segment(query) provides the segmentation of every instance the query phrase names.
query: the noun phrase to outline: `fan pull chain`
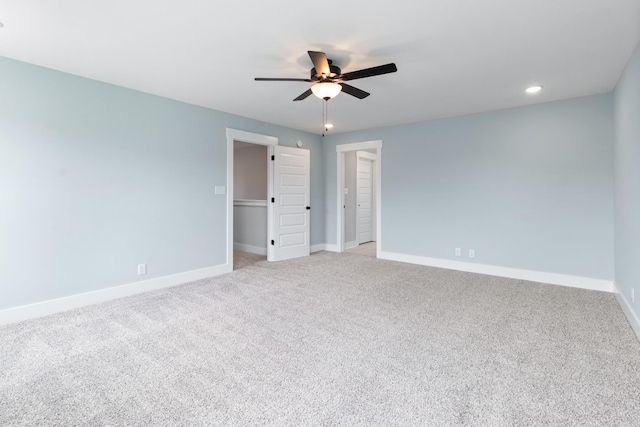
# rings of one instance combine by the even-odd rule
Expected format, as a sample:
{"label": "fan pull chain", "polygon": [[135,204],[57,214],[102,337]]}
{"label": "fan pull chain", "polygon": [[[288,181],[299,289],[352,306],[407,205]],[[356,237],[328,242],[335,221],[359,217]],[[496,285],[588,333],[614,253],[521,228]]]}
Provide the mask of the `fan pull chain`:
{"label": "fan pull chain", "polygon": [[328,112],[327,107],[327,100],[325,99],[323,103],[322,123],[322,137],[326,136],[325,135],[327,119]]}

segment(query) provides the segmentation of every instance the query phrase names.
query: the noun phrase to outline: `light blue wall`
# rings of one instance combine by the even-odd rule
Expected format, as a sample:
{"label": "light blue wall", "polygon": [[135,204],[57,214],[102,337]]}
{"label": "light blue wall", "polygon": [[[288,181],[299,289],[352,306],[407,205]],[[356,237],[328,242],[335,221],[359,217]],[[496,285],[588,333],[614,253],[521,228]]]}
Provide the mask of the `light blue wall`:
{"label": "light blue wall", "polygon": [[[382,250],[397,253],[612,280],[613,276],[613,110],[612,94],[578,99],[414,124],[325,136],[327,243],[336,243],[336,145],[382,139]],[[471,248],[477,253],[474,259],[454,256],[454,247],[461,247],[465,256]]]}
{"label": "light blue wall", "polygon": [[[336,243],[336,144],[382,139],[383,251],[607,279],[613,278],[613,94],[421,123],[320,137],[314,135],[171,100],[7,59],[0,57],[0,75],[3,91],[0,101],[0,309],[56,298],[225,263],[225,197],[213,195],[213,186],[226,183],[226,127],[276,136],[282,145],[294,146],[299,138],[311,151],[312,191],[312,244]],[[616,280],[625,290],[638,280],[638,239],[639,195],[638,80],[638,53],[616,92],[616,194],[617,244]],[[476,250],[476,259],[453,257],[453,247]],[[148,263],[149,275],[136,276],[136,264]]]}
{"label": "light blue wall", "polygon": [[[314,135],[134,91],[0,57],[0,267],[0,309],[22,305],[226,263],[225,196],[214,196],[214,185],[226,185],[226,127],[278,137],[281,145],[294,146],[299,138],[311,152],[312,206],[319,208],[312,215],[311,244],[324,243],[324,194],[321,137]],[[148,275],[138,277],[135,268],[140,263],[148,263]]]}
{"label": "light blue wall", "polygon": [[[615,91],[615,280],[625,298],[632,308],[637,318],[640,318],[640,47],[632,57]],[[631,288],[635,288],[635,303],[631,302]]]}

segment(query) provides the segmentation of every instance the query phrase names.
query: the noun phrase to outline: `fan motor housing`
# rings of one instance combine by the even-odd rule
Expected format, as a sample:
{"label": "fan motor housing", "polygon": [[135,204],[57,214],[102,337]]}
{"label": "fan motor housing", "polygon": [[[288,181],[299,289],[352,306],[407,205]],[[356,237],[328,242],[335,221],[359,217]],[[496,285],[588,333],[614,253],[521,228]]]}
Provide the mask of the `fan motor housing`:
{"label": "fan motor housing", "polygon": [[[340,67],[333,65],[331,60],[328,60],[330,69],[330,74],[325,78],[333,78],[337,76],[341,75],[341,71]],[[310,72],[310,78],[313,80],[322,80],[322,74],[317,73],[316,68],[312,68]]]}

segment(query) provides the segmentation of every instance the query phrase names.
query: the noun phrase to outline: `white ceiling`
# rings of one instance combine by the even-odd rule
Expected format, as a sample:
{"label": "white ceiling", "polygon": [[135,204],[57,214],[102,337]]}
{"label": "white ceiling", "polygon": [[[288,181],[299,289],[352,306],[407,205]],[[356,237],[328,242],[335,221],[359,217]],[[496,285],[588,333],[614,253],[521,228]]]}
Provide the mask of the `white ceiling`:
{"label": "white ceiling", "polygon": [[[254,82],[253,77],[308,77],[311,66],[306,50],[322,50],[345,72],[392,62],[397,63],[398,73],[348,82],[373,94],[362,101],[343,93],[329,103],[329,118],[336,126],[332,133],[413,122],[583,96],[611,91],[640,39],[640,0],[427,0],[312,2],[291,1],[131,0],[88,1],[82,0],[0,0],[0,55],[107,82],[227,112],[316,133],[321,131],[322,101],[312,96],[301,102],[291,101],[310,86],[303,82]],[[535,83],[544,85],[544,90],[536,96],[524,95],[523,88]]]}

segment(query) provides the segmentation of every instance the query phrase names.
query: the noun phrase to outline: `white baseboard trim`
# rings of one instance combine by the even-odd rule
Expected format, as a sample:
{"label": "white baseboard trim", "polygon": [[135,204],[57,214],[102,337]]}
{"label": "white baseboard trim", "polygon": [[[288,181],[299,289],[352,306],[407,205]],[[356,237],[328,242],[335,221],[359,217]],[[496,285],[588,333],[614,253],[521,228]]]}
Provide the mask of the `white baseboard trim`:
{"label": "white baseboard trim", "polygon": [[254,254],[265,256],[267,256],[267,249],[265,246],[264,248],[260,247],[242,244],[236,243],[234,243],[234,250],[236,250]]}
{"label": "white baseboard trim", "polygon": [[630,302],[621,290],[618,284],[614,280],[614,291],[616,299],[624,313],[637,337],[640,341],[640,319],[635,313]]}
{"label": "white baseboard trim", "polygon": [[166,288],[209,277],[221,275],[232,271],[232,267],[227,264],[215,266],[142,281],[69,296],[27,305],[0,310],[0,325],[7,324],[40,317],[81,307],[129,296],[150,291]]}
{"label": "white baseboard trim", "polygon": [[458,261],[401,254],[382,251],[377,256],[378,258],[415,264],[462,271],[530,281],[548,284],[558,285],[605,292],[614,292],[613,281],[568,275],[528,270]]}
{"label": "white baseboard trim", "polygon": [[315,245],[311,245],[310,252],[313,253],[321,251],[339,252],[338,251],[338,246],[333,244],[319,244]]}
{"label": "white baseboard trim", "polygon": [[356,240],[357,241],[346,242],[345,245],[345,250],[351,249],[357,247],[358,245],[358,241]]}

